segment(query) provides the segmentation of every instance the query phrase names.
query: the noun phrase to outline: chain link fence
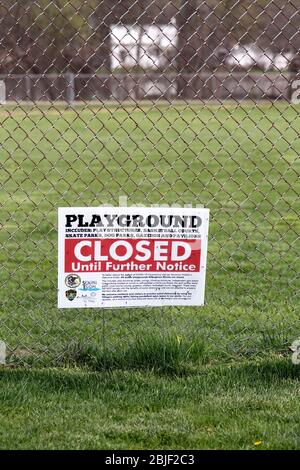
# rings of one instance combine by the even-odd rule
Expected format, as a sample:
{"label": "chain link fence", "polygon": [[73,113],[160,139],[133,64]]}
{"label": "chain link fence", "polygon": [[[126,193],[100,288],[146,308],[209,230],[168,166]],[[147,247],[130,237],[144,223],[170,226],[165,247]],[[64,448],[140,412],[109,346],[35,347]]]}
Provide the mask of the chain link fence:
{"label": "chain link fence", "polygon": [[[0,60],[1,102],[0,106],[1,252],[0,284],[1,288],[0,340],[6,343],[8,364],[63,365],[72,362],[95,363],[100,367],[129,365],[131,352],[140,349],[133,362],[144,354],[151,365],[153,350],[162,352],[161,360],[186,341],[188,352],[194,347],[196,362],[234,361],[288,353],[288,347],[299,335],[299,187],[300,11],[296,1],[237,0],[124,0],[35,0],[9,1],[0,2]],[[120,205],[131,205],[202,205],[211,211],[205,306],[201,308],[76,309],[57,310],[57,209],[61,206]]]}

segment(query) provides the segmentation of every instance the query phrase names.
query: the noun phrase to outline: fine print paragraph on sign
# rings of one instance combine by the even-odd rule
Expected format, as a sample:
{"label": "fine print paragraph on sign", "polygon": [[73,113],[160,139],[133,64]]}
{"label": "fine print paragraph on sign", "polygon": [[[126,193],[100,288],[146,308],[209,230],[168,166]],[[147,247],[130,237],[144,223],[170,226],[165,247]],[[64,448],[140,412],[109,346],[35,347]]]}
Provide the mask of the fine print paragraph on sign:
{"label": "fine print paragraph on sign", "polygon": [[169,306],[199,306],[204,304],[205,280],[208,237],[209,209],[190,208],[92,207],[58,208],[58,308],[76,308]]}

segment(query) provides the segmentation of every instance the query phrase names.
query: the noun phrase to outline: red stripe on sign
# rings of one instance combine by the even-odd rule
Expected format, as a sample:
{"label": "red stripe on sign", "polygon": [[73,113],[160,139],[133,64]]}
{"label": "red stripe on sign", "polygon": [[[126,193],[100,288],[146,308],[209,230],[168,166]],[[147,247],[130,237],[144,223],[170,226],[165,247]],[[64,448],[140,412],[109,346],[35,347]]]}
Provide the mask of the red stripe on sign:
{"label": "red stripe on sign", "polygon": [[103,272],[126,271],[136,272],[145,271],[158,272],[169,271],[198,272],[200,268],[201,242],[199,239],[103,239],[88,238],[84,239],[65,239],[65,272]]}

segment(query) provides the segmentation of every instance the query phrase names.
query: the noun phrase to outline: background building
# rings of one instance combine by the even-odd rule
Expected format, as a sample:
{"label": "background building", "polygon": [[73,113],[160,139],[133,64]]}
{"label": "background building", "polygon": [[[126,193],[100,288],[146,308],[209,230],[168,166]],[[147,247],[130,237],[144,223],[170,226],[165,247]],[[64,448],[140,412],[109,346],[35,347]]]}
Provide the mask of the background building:
{"label": "background building", "polygon": [[163,69],[175,63],[175,59],[177,51],[178,35],[175,20],[168,24],[124,25],[112,25],[110,33],[111,49],[111,57],[110,62],[112,70],[121,68],[128,69],[136,67],[143,69]]}

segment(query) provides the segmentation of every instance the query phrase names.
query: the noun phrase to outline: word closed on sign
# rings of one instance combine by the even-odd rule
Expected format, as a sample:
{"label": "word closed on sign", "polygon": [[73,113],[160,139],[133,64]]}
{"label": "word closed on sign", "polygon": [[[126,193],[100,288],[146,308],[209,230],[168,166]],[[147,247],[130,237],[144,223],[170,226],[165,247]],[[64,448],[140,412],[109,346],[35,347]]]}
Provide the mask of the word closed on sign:
{"label": "word closed on sign", "polygon": [[123,208],[102,207],[98,208],[60,208],[58,224],[59,229],[58,278],[58,308],[101,307],[158,306],[171,305],[203,305],[204,297],[209,209],[173,208],[143,208],[137,207]]}

